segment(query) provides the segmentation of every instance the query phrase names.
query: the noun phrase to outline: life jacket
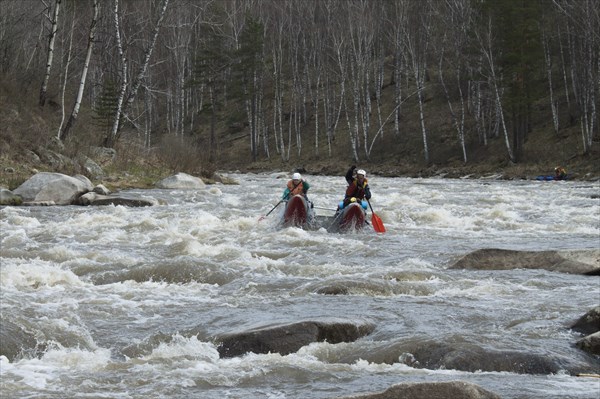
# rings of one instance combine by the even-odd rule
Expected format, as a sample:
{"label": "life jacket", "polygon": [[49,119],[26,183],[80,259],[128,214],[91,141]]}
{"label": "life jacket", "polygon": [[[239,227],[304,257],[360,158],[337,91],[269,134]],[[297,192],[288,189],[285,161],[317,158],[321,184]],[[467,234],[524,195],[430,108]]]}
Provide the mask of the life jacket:
{"label": "life jacket", "polygon": [[365,193],[365,189],[369,181],[365,178],[362,185],[359,186],[358,180],[354,179],[352,183],[347,187],[346,194],[346,198],[351,197],[355,197],[359,199],[364,199]]}
{"label": "life jacket", "polygon": [[289,180],[287,184],[287,188],[291,191],[290,192],[289,196],[291,197],[298,194],[302,194],[304,186],[303,181],[301,181],[295,188],[292,180]]}

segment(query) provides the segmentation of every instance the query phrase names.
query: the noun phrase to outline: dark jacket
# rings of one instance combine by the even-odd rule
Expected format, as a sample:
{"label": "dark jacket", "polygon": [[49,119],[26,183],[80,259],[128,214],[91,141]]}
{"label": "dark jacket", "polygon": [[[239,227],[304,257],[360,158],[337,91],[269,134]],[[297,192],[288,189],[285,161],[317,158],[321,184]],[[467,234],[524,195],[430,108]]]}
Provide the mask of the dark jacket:
{"label": "dark jacket", "polygon": [[347,172],[345,177],[348,184],[345,195],[345,202],[353,197],[361,200],[365,199],[370,200],[371,196],[370,188],[368,184],[368,180],[365,178],[362,185],[358,184],[358,179],[353,177],[353,174],[356,167],[352,166]]}

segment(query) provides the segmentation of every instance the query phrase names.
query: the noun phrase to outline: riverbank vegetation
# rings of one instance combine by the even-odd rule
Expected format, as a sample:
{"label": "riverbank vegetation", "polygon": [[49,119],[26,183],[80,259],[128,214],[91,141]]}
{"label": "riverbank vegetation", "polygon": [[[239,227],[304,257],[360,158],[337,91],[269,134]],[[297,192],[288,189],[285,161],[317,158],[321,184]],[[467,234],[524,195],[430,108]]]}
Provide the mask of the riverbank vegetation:
{"label": "riverbank vegetation", "polygon": [[[386,175],[431,176],[499,175],[513,179],[551,173],[555,165],[564,165],[573,178],[596,179],[600,174],[598,98],[600,94],[600,13],[594,0],[501,0],[401,0],[379,1],[349,0],[186,0],[36,1],[6,0],[1,3],[0,115],[2,119],[0,146],[0,184],[13,186],[37,169],[85,173],[80,155],[94,156],[98,147],[116,150],[114,159],[98,160],[106,173],[100,178],[124,185],[144,186],[175,170],[208,177],[217,169],[248,171],[303,169],[312,173],[343,173],[349,164],[360,164],[371,172]],[[46,155],[51,148],[75,162]]]}

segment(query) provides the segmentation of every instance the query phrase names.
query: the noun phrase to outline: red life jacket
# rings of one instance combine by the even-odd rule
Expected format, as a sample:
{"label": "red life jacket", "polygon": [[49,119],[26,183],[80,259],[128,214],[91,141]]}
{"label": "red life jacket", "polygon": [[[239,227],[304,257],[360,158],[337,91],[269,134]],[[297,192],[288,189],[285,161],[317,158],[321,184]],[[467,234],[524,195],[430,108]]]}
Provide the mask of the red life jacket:
{"label": "red life jacket", "polygon": [[362,185],[360,187],[357,179],[354,179],[352,183],[347,187],[346,194],[346,198],[351,197],[355,197],[358,199],[364,199],[365,195],[365,187],[367,186],[368,180],[365,178]]}

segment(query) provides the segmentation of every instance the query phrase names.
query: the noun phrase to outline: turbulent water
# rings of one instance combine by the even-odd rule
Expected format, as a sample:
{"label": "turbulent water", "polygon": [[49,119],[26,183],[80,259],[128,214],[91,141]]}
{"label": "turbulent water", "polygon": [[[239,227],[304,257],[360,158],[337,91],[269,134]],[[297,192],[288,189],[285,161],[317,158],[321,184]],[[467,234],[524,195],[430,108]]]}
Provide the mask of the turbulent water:
{"label": "turbulent water", "polygon": [[[202,190],[134,190],[130,193],[164,200],[168,205],[142,208],[112,207],[6,207],[0,210],[2,352],[15,355],[0,357],[0,396],[4,398],[148,398],[329,398],[382,390],[394,384],[407,382],[470,381],[505,398],[599,398],[600,379],[573,376],[563,371],[548,375],[414,368],[402,362],[380,362],[375,353],[400,342],[465,342],[496,351],[526,351],[552,357],[578,358],[584,356],[573,344],[581,337],[567,327],[600,301],[600,277],[575,275],[538,270],[483,271],[451,270],[447,267],[460,256],[482,247],[521,250],[581,249],[600,248],[600,183],[386,178],[371,177],[372,205],[388,231],[377,235],[371,228],[347,234],[276,227],[283,205],[259,222],[279,200],[286,181],[273,174],[232,175],[240,185],[214,185]],[[251,354],[220,359],[214,336],[274,324],[308,320],[340,320],[371,323],[376,329],[354,343],[312,343],[291,354]],[[341,176],[306,176],[311,184],[310,196],[320,217],[332,216],[346,183]],[[348,289],[345,295],[322,295],[319,289],[339,285]]]}

